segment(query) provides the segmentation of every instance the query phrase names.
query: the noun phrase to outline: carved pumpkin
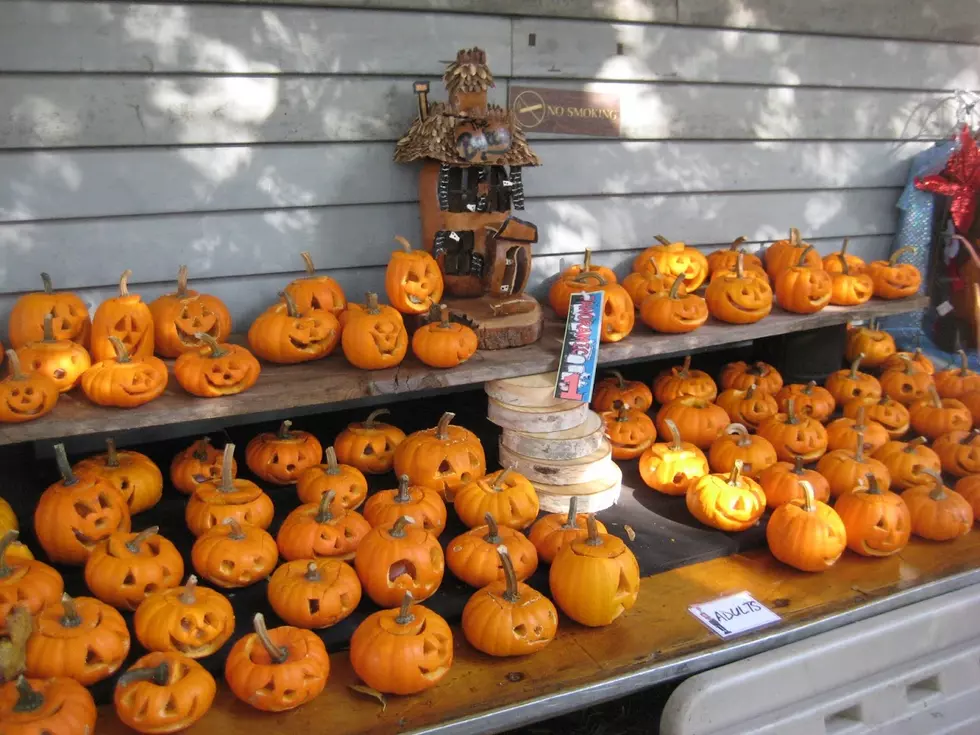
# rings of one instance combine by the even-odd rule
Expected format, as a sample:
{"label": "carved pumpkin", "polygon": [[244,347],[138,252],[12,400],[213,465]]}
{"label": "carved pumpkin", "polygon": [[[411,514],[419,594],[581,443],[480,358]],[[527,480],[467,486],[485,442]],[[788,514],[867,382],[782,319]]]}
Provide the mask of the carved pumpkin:
{"label": "carved pumpkin", "polygon": [[670,442],[652,444],[641,456],[639,462],[639,472],[645,484],[658,491],[668,495],[684,495],[695,481],[710,471],[707,459],[701,449],[692,443],[682,441],[680,433],[674,421],[668,418],[663,422],[670,436]]}
{"label": "carved pumpkin", "polygon": [[825,387],[831,394],[837,404],[844,404],[852,399],[863,398],[880,399],[882,395],[881,385],[875,377],[857,370],[865,356],[859,353],[852,361],[850,368],[836,371],[825,380]]}
{"label": "carved pumpkin", "polygon": [[956,399],[948,398],[941,399],[934,387],[929,387],[929,397],[916,401],[909,406],[911,428],[917,433],[925,436],[930,439],[936,439],[942,435],[954,431],[969,431],[972,426],[972,415],[962,402]]}
{"label": "carved pumpkin", "polygon": [[367,496],[368,486],[365,476],[355,467],[338,463],[336,453],[333,447],[328,447],[324,452],[325,463],[308,467],[299,477],[297,484],[297,495],[302,502],[316,505],[327,492],[334,492],[333,509],[338,512],[342,510],[352,510],[360,506]]}
{"label": "carved pumpkin", "polygon": [[595,273],[608,283],[617,283],[617,278],[615,272],[611,269],[607,267],[592,264],[591,257],[592,253],[590,249],[585,249],[582,265],[575,264],[566,269],[562,274],[563,276],[573,278],[583,273]]}
{"label": "carved pumpkin", "polygon": [[220,649],[234,632],[235,618],[233,609],[227,598],[218,591],[197,586],[197,578],[191,575],[184,586],[155,592],[147,596],[137,609],[133,621],[133,627],[137,638],[142,646],[149,651],[176,652],[193,659],[207,657]]}
{"label": "carved pumpkin", "polygon": [[403,314],[426,314],[432,306],[441,302],[444,290],[444,280],[437,262],[426,250],[413,250],[408,240],[401,236],[396,236],[395,240],[403,249],[392,252],[386,269],[385,280],[385,290],[390,304]]}
{"label": "carved pumpkin", "polygon": [[695,518],[705,525],[727,532],[743,531],[749,529],[759,520],[766,508],[766,496],[758,482],[742,474],[742,462],[736,459],[730,473],[705,475],[696,482],[686,495],[686,504],[688,509]]}
{"label": "carved pumpkin", "polygon": [[40,373],[51,379],[62,394],[70,390],[80,381],[82,375],[91,365],[91,358],[83,346],[69,339],[55,339],[53,329],[53,316],[49,314],[44,316],[43,336],[42,340],[29,342],[16,351],[20,364],[35,374]]}
{"label": "carved pumpkin", "polygon": [[761,422],[778,413],[779,409],[775,398],[753,385],[746,390],[728,389],[718,395],[716,403],[724,409],[729,416],[730,422],[743,424],[752,429],[756,429]]}
{"label": "carved pumpkin", "polygon": [[398,366],[405,357],[408,347],[408,336],[401,314],[390,306],[379,305],[376,294],[369,292],[366,296],[366,303],[362,308],[350,311],[342,334],[341,343],[345,357],[353,366],[367,370],[375,370]]}
{"label": "carved pumpkin", "polygon": [[122,342],[115,335],[108,338],[116,350],[116,356],[96,363],[84,372],[81,379],[81,389],[88,399],[97,405],[130,408],[145,404],[159,397],[165,390],[169,377],[165,363],[151,354],[144,357],[131,356]]}
{"label": "carved pumpkin", "polygon": [[57,384],[48,376],[38,372],[26,374],[22,371],[18,355],[12,350],[7,350],[9,375],[0,382],[0,423],[20,423],[36,419],[49,413],[55,406],[58,400],[59,392]]}
{"label": "carved pumpkin", "polygon": [[226,343],[219,343],[204,332],[196,332],[195,337],[205,345],[183,353],[177,359],[174,368],[175,377],[183,389],[192,395],[208,398],[239,394],[250,388],[257,382],[261,369],[259,362],[245,347]]}
{"label": "carved pumpkin", "polygon": [[778,410],[785,412],[788,400],[793,398],[796,411],[801,415],[811,417],[822,423],[828,420],[836,408],[836,403],[833,397],[827,389],[817,385],[814,380],[806,384],[793,384],[785,385],[776,395],[776,402],[778,402]]}
{"label": "carved pumpkin", "polygon": [[768,276],[774,283],[782,272],[800,263],[806,252],[804,263],[808,267],[819,270],[823,268],[822,260],[815,249],[806,250],[812,246],[802,240],[799,230],[795,227],[790,229],[789,239],[774,242],[768,247],[765,253],[765,265]]}
{"label": "carved pumpkin", "polygon": [[549,584],[552,596],[560,609],[569,617],[583,625],[594,627],[608,625],[635,604],[639,591],[639,565],[631,550],[617,537],[599,532],[594,515],[588,514],[587,519],[587,536],[567,544],[560,549],[551,566],[549,574]]}
{"label": "carved pumpkin", "polygon": [[789,502],[803,500],[805,495],[801,482],[805,481],[809,484],[816,499],[826,503],[830,498],[830,489],[827,480],[815,470],[804,469],[802,457],[796,456],[794,463],[778,462],[763,471],[759,478],[759,483],[765,493],[767,508],[772,509]]}
{"label": "carved pumpkin", "polygon": [[849,238],[844,238],[842,244],[841,250],[827,255],[823,257],[822,262],[824,270],[833,275],[844,273],[849,273],[854,276],[866,274],[867,268],[866,262],[860,257],[847,252],[849,244]]}
{"label": "carved pumpkin", "polygon": [[467,484],[456,493],[454,504],[457,516],[468,528],[473,528],[481,524],[487,513],[491,513],[500,525],[516,529],[526,528],[536,519],[539,509],[538,496],[532,484],[522,475],[510,469],[505,468]]}
{"label": "carved pumpkin", "polygon": [[251,439],[246,448],[246,463],[250,470],[262,479],[277,485],[296,484],[301,476],[308,470],[316,465],[323,454],[322,446],[314,435],[305,431],[291,430],[292,422],[284,419],[276,433],[264,432]]}
{"label": "carved pumpkin", "polygon": [[18,537],[18,531],[11,529],[0,536],[0,635],[5,632],[8,617],[14,607],[20,606],[25,607],[33,617],[47,604],[60,600],[64,587],[62,577],[55,569],[40,561],[12,556],[9,550]]}
{"label": "carved pumpkin", "polygon": [[301,315],[306,316],[318,311],[327,311],[337,318],[347,307],[347,299],[341,286],[331,277],[324,275],[316,275],[316,270],[310,252],[302,252],[301,254],[308,276],[296,279],[289,283],[284,290],[293,300]]}
{"label": "carved pumpkin", "polygon": [[54,338],[58,340],[68,339],[87,348],[90,342],[91,321],[88,310],[84,302],[73,292],[54,292],[50,276],[46,273],[40,273],[44,291],[27,293],[19,297],[11,310],[8,323],[8,333],[11,345],[15,349],[44,339],[44,317],[49,314],[53,316],[52,329]]}
{"label": "carved pumpkin", "polygon": [[707,256],[709,275],[713,277],[720,272],[733,271],[737,266],[738,255],[743,254],[743,268],[764,271],[761,259],[757,256],[740,249],[742,244],[747,241],[743,235],[733,241],[727,249],[718,249]]}
{"label": "carved pumpkin", "polygon": [[406,592],[400,603],[400,608],[378,611],[367,617],[358,627],[351,638],[349,656],[351,665],[358,677],[370,687],[383,693],[405,695],[421,692],[437,684],[449,671],[453,661],[453,638],[451,629],[443,618],[422,605],[414,605],[411,593]]}
{"label": "carved pumpkin", "polygon": [[[763,268],[759,268],[748,265],[746,260],[743,269],[743,278],[758,280],[766,286],[771,286],[768,276]],[[716,271],[709,278],[709,283],[722,278],[738,276],[737,259],[729,269]]]}
{"label": "carved pumpkin", "polygon": [[100,477],[117,489],[126,501],[131,515],[139,513],[154,507],[159,501],[163,492],[163,476],[156,464],[144,454],[131,450],[117,450],[114,439],[106,438],[107,453],[86,458],[76,463],[72,468],[75,473],[91,473]]}
{"label": "carved pumpkin", "polygon": [[934,375],[936,371],[932,360],[923,353],[921,349],[917,347],[913,352],[897,352],[890,357],[880,366],[882,370],[899,369],[904,369],[906,359],[911,361],[914,369],[923,372]]}
{"label": "carved pumpkin", "polygon": [[874,452],[873,457],[883,463],[889,471],[891,486],[903,490],[915,485],[928,484],[928,478],[921,473],[925,467],[941,473],[942,465],[940,457],[926,445],[926,438],[918,437],[908,442],[890,441]]}
{"label": "carved pumpkin", "polygon": [[762,436],[750,434],[743,424],[731,423],[711,445],[708,456],[711,470],[716,473],[727,473],[733,468],[736,461],[742,461],[742,473],[757,480],[763,470],[777,462],[775,450],[770,442]]}
{"label": "carved pumpkin", "polygon": [[645,413],[653,406],[653,396],[649,387],[641,381],[627,381],[619,371],[609,370],[610,377],[603,378],[595,387],[591,406],[594,411],[599,412],[614,410],[617,402],[629,405],[631,409]]}
{"label": "carved pumpkin", "polygon": [[[620,341],[630,334],[635,322],[635,311],[633,302],[625,289],[614,281],[607,281],[598,274],[590,272],[585,272],[565,282],[571,284],[589,284],[588,288],[580,288],[576,291],[603,292],[603,312],[601,326],[601,342],[612,343]],[[566,304],[566,315],[568,309]]]}
{"label": "carved pumpkin", "polygon": [[824,271],[821,263],[819,267],[811,267],[809,264],[814,247],[810,245],[801,254],[799,260],[791,266],[782,270],[775,279],[775,295],[780,307],[791,312],[805,314],[815,313],[821,310],[831,301],[833,282],[832,276]]}
{"label": "carved pumpkin", "polygon": [[633,270],[641,272],[646,268],[650,258],[654,259],[657,267],[660,272],[674,276],[683,275],[685,279],[684,283],[688,291],[692,292],[698,289],[708,276],[708,260],[699,250],[687,246],[682,242],[671,242],[661,235],[655,235],[658,244],[646,249],[634,259]]}
{"label": "carved pumpkin", "polygon": [[965,498],[944,485],[941,476],[927,468],[924,473],[930,476],[932,482],[907,489],[901,496],[910,511],[912,533],[922,538],[935,541],[947,541],[968,533],[972,528],[974,521],[973,507]]}
{"label": "carved pumpkin", "polygon": [[183,559],[173,543],[158,534],[159,527],[153,526],[138,533],[124,532],[114,533],[103,543],[94,549],[85,564],[84,573],[86,584],[91,592],[102,601],[122,610],[135,611],[146,596],[159,590],[180,586],[184,571]]}
{"label": "carved pumpkin", "polygon": [[216,691],[216,684],[211,674],[194,660],[175,652],[153,652],[142,657],[117,679],[114,692],[114,705],[116,714],[125,725],[138,732],[153,735],[182,731],[201,719],[211,707]]}
{"label": "carved pumpkin", "polygon": [[910,360],[906,360],[904,369],[898,370],[893,369],[884,371],[879,379],[884,394],[889,397],[903,404],[908,405],[927,396],[929,387],[934,385],[933,378],[927,373],[916,370]]}
{"label": "carved pumpkin", "polygon": [[417,329],[412,337],[412,350],[416,357],[427,366],[437,368],[447,368],[454,367],[466,361],[476,353],[478,346],[477,334],[467,325],[450,321],[448,308],[444,304],[432,306],[438,317]]}
{"label": "carved pumpkin", "polygon": [[860,555],[871,557],[884,557],[898,553],[907,545],[911,532],[911,519],[909,510],[902,497],[886,489],[881,489],[874,474],[869,473],[866,479],[868,486],[840,496],[835,504],[835,509],[842,521],[846,530],[848,548]]}
{"label": "carved pumpkin", "polygon": [[69,677],[85,685],[91,685],[108,677],[121,667],[130,649],[130,635],[124,619],[118,611],[97,599],[89,597],[71,598],[65,593],[60,600],[46,605],[39,613],[35,621],[35,629],[27,643],[26,655],[27,675],[38,678]]}
{"label": "carved pumpkin", "polygon": [[872,397],[853,398],[843,404],[843,415],[848,418],[856,418],[860,409],[864,408],[867,420],[876,422],[884,427],[891,438],[900,438],[907,434],[910,426],[910,417],[907,407],[887,397],[876,399]]}
{"label": "carved pumpkin", "polygon": [[[170,476],[171,482],[178,491],[185,494],[192,494],[201,483],[219,480],[221,475],[223,451],[211,446],[209,437],[202,437],[173,458],[170,468]],[[232,458],[231,473],[232,478],[237,477],[237,464]]]}
{"label": "carved pumpkin", "polygon": [[970,475],[959,479],[954,488],[955,492],[965,498],[970,504],[974,512],[974,519],[980,518],[980,475]]}
{"label": "carved pumpkin", "polygon": [[383,490],[373,494],[365,503],[363,514],[367,522],[373,527],[392,525],[400,516],[410,516],[426,530],[438,537],[444,529],[447,521],[447,510],[444,502],[437,492],[423,486],[411,485],[408,475],[402,475],[399,479],[398,489]]}
{"label": "carved pumpkin", "polygon": [[691,369],[691,357],[687,355],[681,366],[673,366],[660,372],[654,380],[653,385],[654,396],[657,402],[663,404],[682,397],[689,396],[708,401],[714,401],[718,394],[717,387],[714,381],[709,374],[701,370]]}
{"label": "carved pumpkin", "polygon": [[332,353],[340,340],[341,328],[336,316],[328,310],[311,309],[302,313],[287,290],[280,295],[281,302],[270,307],[254,321],[248,331],[248,343],[252,352],[259,357],[270,362],[286,364],[294,364],[323,358]]}
{"label": "carved pumpkin", "polygon": [[[629,295],[634,305],[634,310],[639,311],[644,300],[650,296],[668,292],[676,279],[673,275],[661,273],[657,267],[655,259],[651,258],[642,272],[632,272],[624,278],[622,285]],[[678,288],[678,294],[682,296],[688,294],[682,280]]]}
{"label": "carved pumpkin", "polygon": [[531,576],[538,567],[538,556],[534,545],[521,532],[511,528],[498,526],[491,512],[485,515],[486,525],[475,527],[450,541],[446,549],[446,564],[456,577],[472,587],[481,588],[495,581],[504,579],[504,572],[498,561],[498,546],[507,550],[516,579],[523,580]]}
{"label": "carved pumpkin", "polygon": [[681,293],[680,289],[683,282],[683,276],[677,276],[673,284],[668,291],[653,294],[644,299],[640,307],[640,319],[654,331],[671,334],[687,333],[693,331],[704,324],[708,317],[708,308],[704,299],[692,292]]}
{"label": "carved pumpkin", "polygon": [[761,361],[750,364],[743,361],[737,361],[725,365],[720,375],[720,384],[723,389],[734,389],[746,390],[754,384],[770,395],[777,395],[783,385],[783,380],[781,375],[773,366]]}
{"label": "carved pumpkin", "polygon": [[218,587],[229,589],[245,587],[268,577],[278,563],[278,549],[272,536],[263,529],[248,525],[242,526],[233,518],[226,518],[222,523],[215,525],[196,539],[191,550],[191,558],[195,571],[202,577]]}
{"label": "carved pumpkin", "polygon": [[827,451],[828,439],[827,431],[821,423],[812,417],[796,415],[794,399],[787,399],[786,413],[780,413],[762,423],[758,429],[758,434],[769,440],[775,450],[779,460],[792,463],[798,455],[808,463],[820,458]]}
{"label": "carved pumpkin", "polygon": [[362,595],[360,581],[351,566],[337,559],[323,558],[314,561],[306,560],[294,560],[281,565],[270,578],[268,589],[268,599],[276,614],[287,624],[309,629],[321,629],[331,627],[348,617],[358,605]]}
{"label": "carved pumpkin", "polygon": [[683,441],[691,443],[702,449],[707,449],[729,423],[729,418],[724,409],[717,405],[704,400],[688,396],[684,396],[663,405],[658,412],[656,418],[656,425],[659,435],[663,437],[671,436],[666,420],[670,419],[675,423]]}
{"label": "carved pumpkin", "polygon": [[897,349],[893,337],[886,331],[878,329],[874,317],[870,322],[868,327],[859,327],[849,330],[845,342],[845,360],[852,361],[862,354],[862,364],[868,367],[876,368],[880,367],[896,353]]}
{"label": "carved pumpkin", "polygon": [[178,269],[177,290],[159,297],[148,305],[154,327],[154,343],[157,354],[163,357],[174,358],[184,353],[199,350],[203,345],[203,340],[198,334],[205,334],[216,343],[226,341],[232,330],[231,315],[222,301],[214,296],[187,289],[188,267],[182,264]]}
{"label": "carved pumpkin", "polygon": [[846,238],[841,252],[824,258],[824,269],[831,274],[832,280],[831,304],[845,306],[865,304],[870,300],[874,292],[874,284],[870,276],[864,272],[864,262],[856,256],[848,255],[842,251],[848,246]]}
{"label": "carved pumpkin", "polygon": [[486,474],[486,461],[483,447],[476,435],[464,428],[450,424],[455,414],[446,411],[435,428],[416,432],[410,435],[396,448],[393,465],[396,476],[408,475],[412,484],[425,486],[438,491],[443,498],[451,501],[453,493],[461,487]]}
{"label": "carved pumpkin", "polygon": [[55,457],[62,479],[48,487],[41,496],[34,513],[34,528],[38,540],[50,560],[64,564],[82,565],[99,543],[105,540],[116,531],[129,531],[131,526],[130,513],[126,502],[118,490],[99,476],[86,471],[76,475],[69,464],[63,444],[55,444]]}
{"label": "carved pumpkin", "polygon": [[390,526],[374,528],[362,539],[354,559],[354,564],[364,592],[380,607],[391,607],[399,603],[406,592],[411,592],[413,599],[424,600],[436,592],[443,579],[445,563],[443,551],[436,537],[415,523],[411,517],[403,516]]}
{"label": "carved pumpkin", "polygon": [[711,280],[705,292],[705,298],[709,311],[715,318],[727,323],[738,324],[749,324],[758,322],[770,313],[773,305],[773,292],[769,283],[745,270],[740,253],[734,273],[727,273]]}
{"label": "carved pumpkin", "polygon": [[567,317],[569,311],[571,294],[585,292],[594,292],[600,290],[607,281],[596,274],[584,273],[570,276],[561,273],[552,284],[549,290],[549,303],[561,319]]}
{"label": "carved pumpkin", "polygon": [[836,511],[823,502],[816,500],[810,484],[805,480],[800,483],[805,496],[802,501],[792,501],[781,505],[774,510],[766,528],[766,537],[769,548],[774,557],[785,564],[805,572],[820,572],[832,566],[842,555],[846,546],[847,534],[844,524]]}
{"label": "carved pumpkin", "polygon": [[611,445],[613,459],[632,459],[641,455],[653,442],[657,435],[657,431],[652,420],[646,414],[636,410],[631,410],[628,405],[620,403],[618,409],[607,411],[601,414],[605,427],[605,434]]}
{"label": "carved pumpkin", "polygon": [[97,713],[95,702],[86,688],[75,680],[64,677],[44,679],[30,679],[21,676],[0,686],[0,719],[4,724],[5,732],[14,735],[94,733]]}
{"label": "carved pumpkin", "polygon": [[340,507],[335,509],[334,490],[329,490],[322,495],[317,503],[304,504],[291,511],[280,527],[277,537],[278,548],[283,558],[289,560],[331,558],[346,560],[353,559],[359,544],[372,528],[367,520],[357,512]]}
{"label": "carved pumpkin", "polygon": [[868,488],[867,475],[873,474],[882,488],[889,489],[891,482],[890,473],[885,465],[878,460],[865,455],[863,432],[857,431],[852,449],[836,449],[827,453],[817,462],[816,470],[828,480],[831,494],[834,498],[861,488]]}
{"label": "carved pumpkin", "polygon": [[933,450],[940,459],[943,471],[958,477],[980,473],[980,429],[958,430],[946,433],[936,438],[933,444]]}
{"label": "carved pumpkin", "polygon": [[970,369],[967,356],[964,350],[959,350],[960,368],[950,368],[936,373],[934,379],[936,390],[942,398],[954,398],[958,399],[964,394],[971,391],[980,390],[980,374]]}
{"label": "carved pumpkin", "polygon": [[186,507],[185,518],[188,528],[195,536],[199,536],[228,518],[232,518],[241,524],[252,525],[264,529],[271,524],[274,512],[272,500],[259,486],[249,480],[233,477],[232,467],[235,445],[229,442],[224,449],[221,478],[218,482],[211,481],[200,483],[194,491]]}
{"label": "carved pumpkin", "polygon": [[828,450],[848,449],[853,447],[858,431],[864,436],[864,451],[872,454],[889,441],[889,435],[886,429],[876,422],[867,420],[864,407],[859,407],[854,419],[843,417],[827,424]]}
{"label": "carved pumpkin", "polygon": [[[587,518],[577,512],[578,497],[573,495],[569,500],[569,508],[567,514],[561,513],[556,513],[545,515],[535,522],[529,531],[528,538],[535,547],[540,561],[550,565],[561,549],[573,541],[586,538],[588,534],[587,527]],[[603,534],[607,533],[607,529],[600,521],[596,520],[597,532]]]}
{"label": "carved pumpkin", "polygon": [[256,613],[253,619],[254,633],[247,634],[234,644],[225,663],[225,679],[234,696],[261,711],[282,712],[296,708],[318,696],[324,690],[330,669],[329,656],[321,639],[310,631],[288,626],[267,630],[262,613]]}
{"label": "carved pumpkin", "polygon": [[405,433],[397,427],[390,424],[377,421],[377,417],[389,413],[388,409],[382,408],[371,412],[365,421],[351,423],[335,438],[334,445],[337,458],[340,463],[352,466],[366,474],[385,474],[392,469],[395,451],[405,438]]}
{"label": "carved pumpkin", "polygon": [[959,399],[967,408],[973,417],[973,422],[974,426],[980,426],[980,390],[971,390],[961,395]]}
{"label": "carved pumpkin", "polygon": [[921,284],[921,274],[915,266],[907,263],[899,264],[898,259],[904,254],[914,252],[914,247],[903,247],[893,252],[887,260],[871,262],[868,266],[868,272],[874,284],[875,296],[886,299],[896,299],[905,298],[916,294]]}
{"label": "carved pumpkin", "polygon": [[135,359],[152,358],[154,351],[154,329],[153,318],[149,308],[137,294],[131,294],[128,289],[128,280],[132,275],[132,270],[126,269],[121,276],[119,283],[119,296],[105,301],[97,308],[92,321],[91,342],[90,352],[93,362],[111,361],[119,353],[110,338],[118,339],[125,347],[125,351]]}

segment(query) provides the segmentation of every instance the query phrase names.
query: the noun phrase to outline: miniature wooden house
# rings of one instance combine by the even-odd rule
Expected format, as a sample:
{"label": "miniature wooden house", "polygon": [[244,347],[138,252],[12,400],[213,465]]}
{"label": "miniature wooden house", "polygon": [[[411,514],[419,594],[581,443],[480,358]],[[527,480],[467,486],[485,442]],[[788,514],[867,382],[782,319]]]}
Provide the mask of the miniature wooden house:
{"label": "miniature wooden house", "polygon": [[510,110],[487,102],[487,90],[495,84],[482,49],[460,50],[442,77],[448,92],[447,103],[428,103],[428,83],[415,83],[420,113],[407,134],[398,142],[395,157],[396,162],[424,161],[420,179],[420,204],[424,246],[434,255],[444,272],[448,294],[459,297],[510,297],[522,292],[530,273],[531,245],[537,241],[536,226],[513,217],[511,211],[524,209],[522,166],[540,165]]}

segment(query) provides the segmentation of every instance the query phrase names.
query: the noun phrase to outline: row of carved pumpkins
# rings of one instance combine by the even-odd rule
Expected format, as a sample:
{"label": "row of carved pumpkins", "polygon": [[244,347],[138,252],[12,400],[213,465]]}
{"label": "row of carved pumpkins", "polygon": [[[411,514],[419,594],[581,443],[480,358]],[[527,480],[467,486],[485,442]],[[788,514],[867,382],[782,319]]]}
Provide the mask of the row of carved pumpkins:
{"label": "row of carved pumpkins", "polygon": [[[769,314],[775,301],[784,310],[804,314],[816,313],[828,305],[857,305],[867,302],[873,295],[888,299],[903,298],[917,294],[922,276],[913,265],[897,263],[899,257],[912,248],[898,250],[887,260],[868,263],[846,252],[847,239],[840,250],[821,259],[813,246],[801,241],[799,230],[792,228],[789,239],[772,243],[765,252],[765,261],[738,248],[745,238],[738,238],[729,249],[719,250],[706,257],[694,248],[656,236],[660,244],[649,247],[634,260],[633,271],[620,286],[612,269],[591,264],[591,252],[586,251],[584,264],[572,266],[560,274],[549,290],[549,302],[559,316],[566,317],[571,293],[603,291],[605,303],[601,339],[606,342],[620,341],[632,332],[637,312],[643,323],[656,332],[686,334],[705,324],[709,314],[721,321],[734,324],[747,324],[759,321]],[[694,293],[708,279],[708,284],[703,297]]]}

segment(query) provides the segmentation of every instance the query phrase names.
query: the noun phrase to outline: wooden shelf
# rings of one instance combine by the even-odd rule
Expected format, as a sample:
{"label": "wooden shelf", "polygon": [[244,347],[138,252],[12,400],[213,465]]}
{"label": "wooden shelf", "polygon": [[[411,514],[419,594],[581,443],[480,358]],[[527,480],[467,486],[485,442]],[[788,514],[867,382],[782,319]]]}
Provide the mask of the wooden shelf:
{"label": "wooden shelf", "polygon": [[[508,350],[481,351],[463,365],[449,370],[433,370],[410,356],[397,368],[379,371],[362,371],[351,366],[338,354],[324,360],[292,366],[265,365],[258,383],[244,395],[204,400],[185,393],[172,377],[165,394],[151,403],[135,409],[102,408],[91,403],[77,390],[62,397],[52,414],[33,422],[0,425],[0,445],[108,433],[201,421],[225,421],[238,417],[332,410],[350,402],[382,396],[401,396],[453,387],[481,384],[488,380],[543,372],[556,369],[563,331],[561,322],[547,322],[542,339],[533,345]],[[856,319],[904,313],[924,308],[928,302],[924,296],[897,301],[874,300],[859,307],[829,307],[814,315],[798,315],[775,309],[771,315],[756,324],[737,327],[711,320],[701,328],[687,335],[666,335],[653,333],[640,324],[624,342],[602,346],[598,363],[606,365],[686,354],[749,340],[840,324]]]}

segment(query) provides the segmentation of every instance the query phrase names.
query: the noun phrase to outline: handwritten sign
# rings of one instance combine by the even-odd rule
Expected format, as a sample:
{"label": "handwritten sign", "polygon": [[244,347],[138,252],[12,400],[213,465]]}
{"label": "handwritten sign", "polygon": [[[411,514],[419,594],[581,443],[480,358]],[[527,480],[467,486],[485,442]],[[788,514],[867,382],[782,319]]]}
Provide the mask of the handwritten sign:
{"label": "handwritten sign", "polygon": [[727,639],[779,622],[780,617],[759,602],[747,592],[742,592],[709,602],[690,606],[689,611],[703,624],[722,639]]}
{"label": "handwritten sign", "polygon": [[584,402],[591,402],[601,333],[601,323],[603,311],[603,291],[573,293],[570,298],[570,303],[559,365],[554,397],[561,399]]}
{"label": "handwritten sign", "polygon": [[515,114],[517,121],[524,130],[539,133],[553,133],[573,135],[588,135],[608,137],[620,137],[621,119],[620,96],[613,94],[576,90],[534,87],[511,86],[509,96],[509,107]]}

